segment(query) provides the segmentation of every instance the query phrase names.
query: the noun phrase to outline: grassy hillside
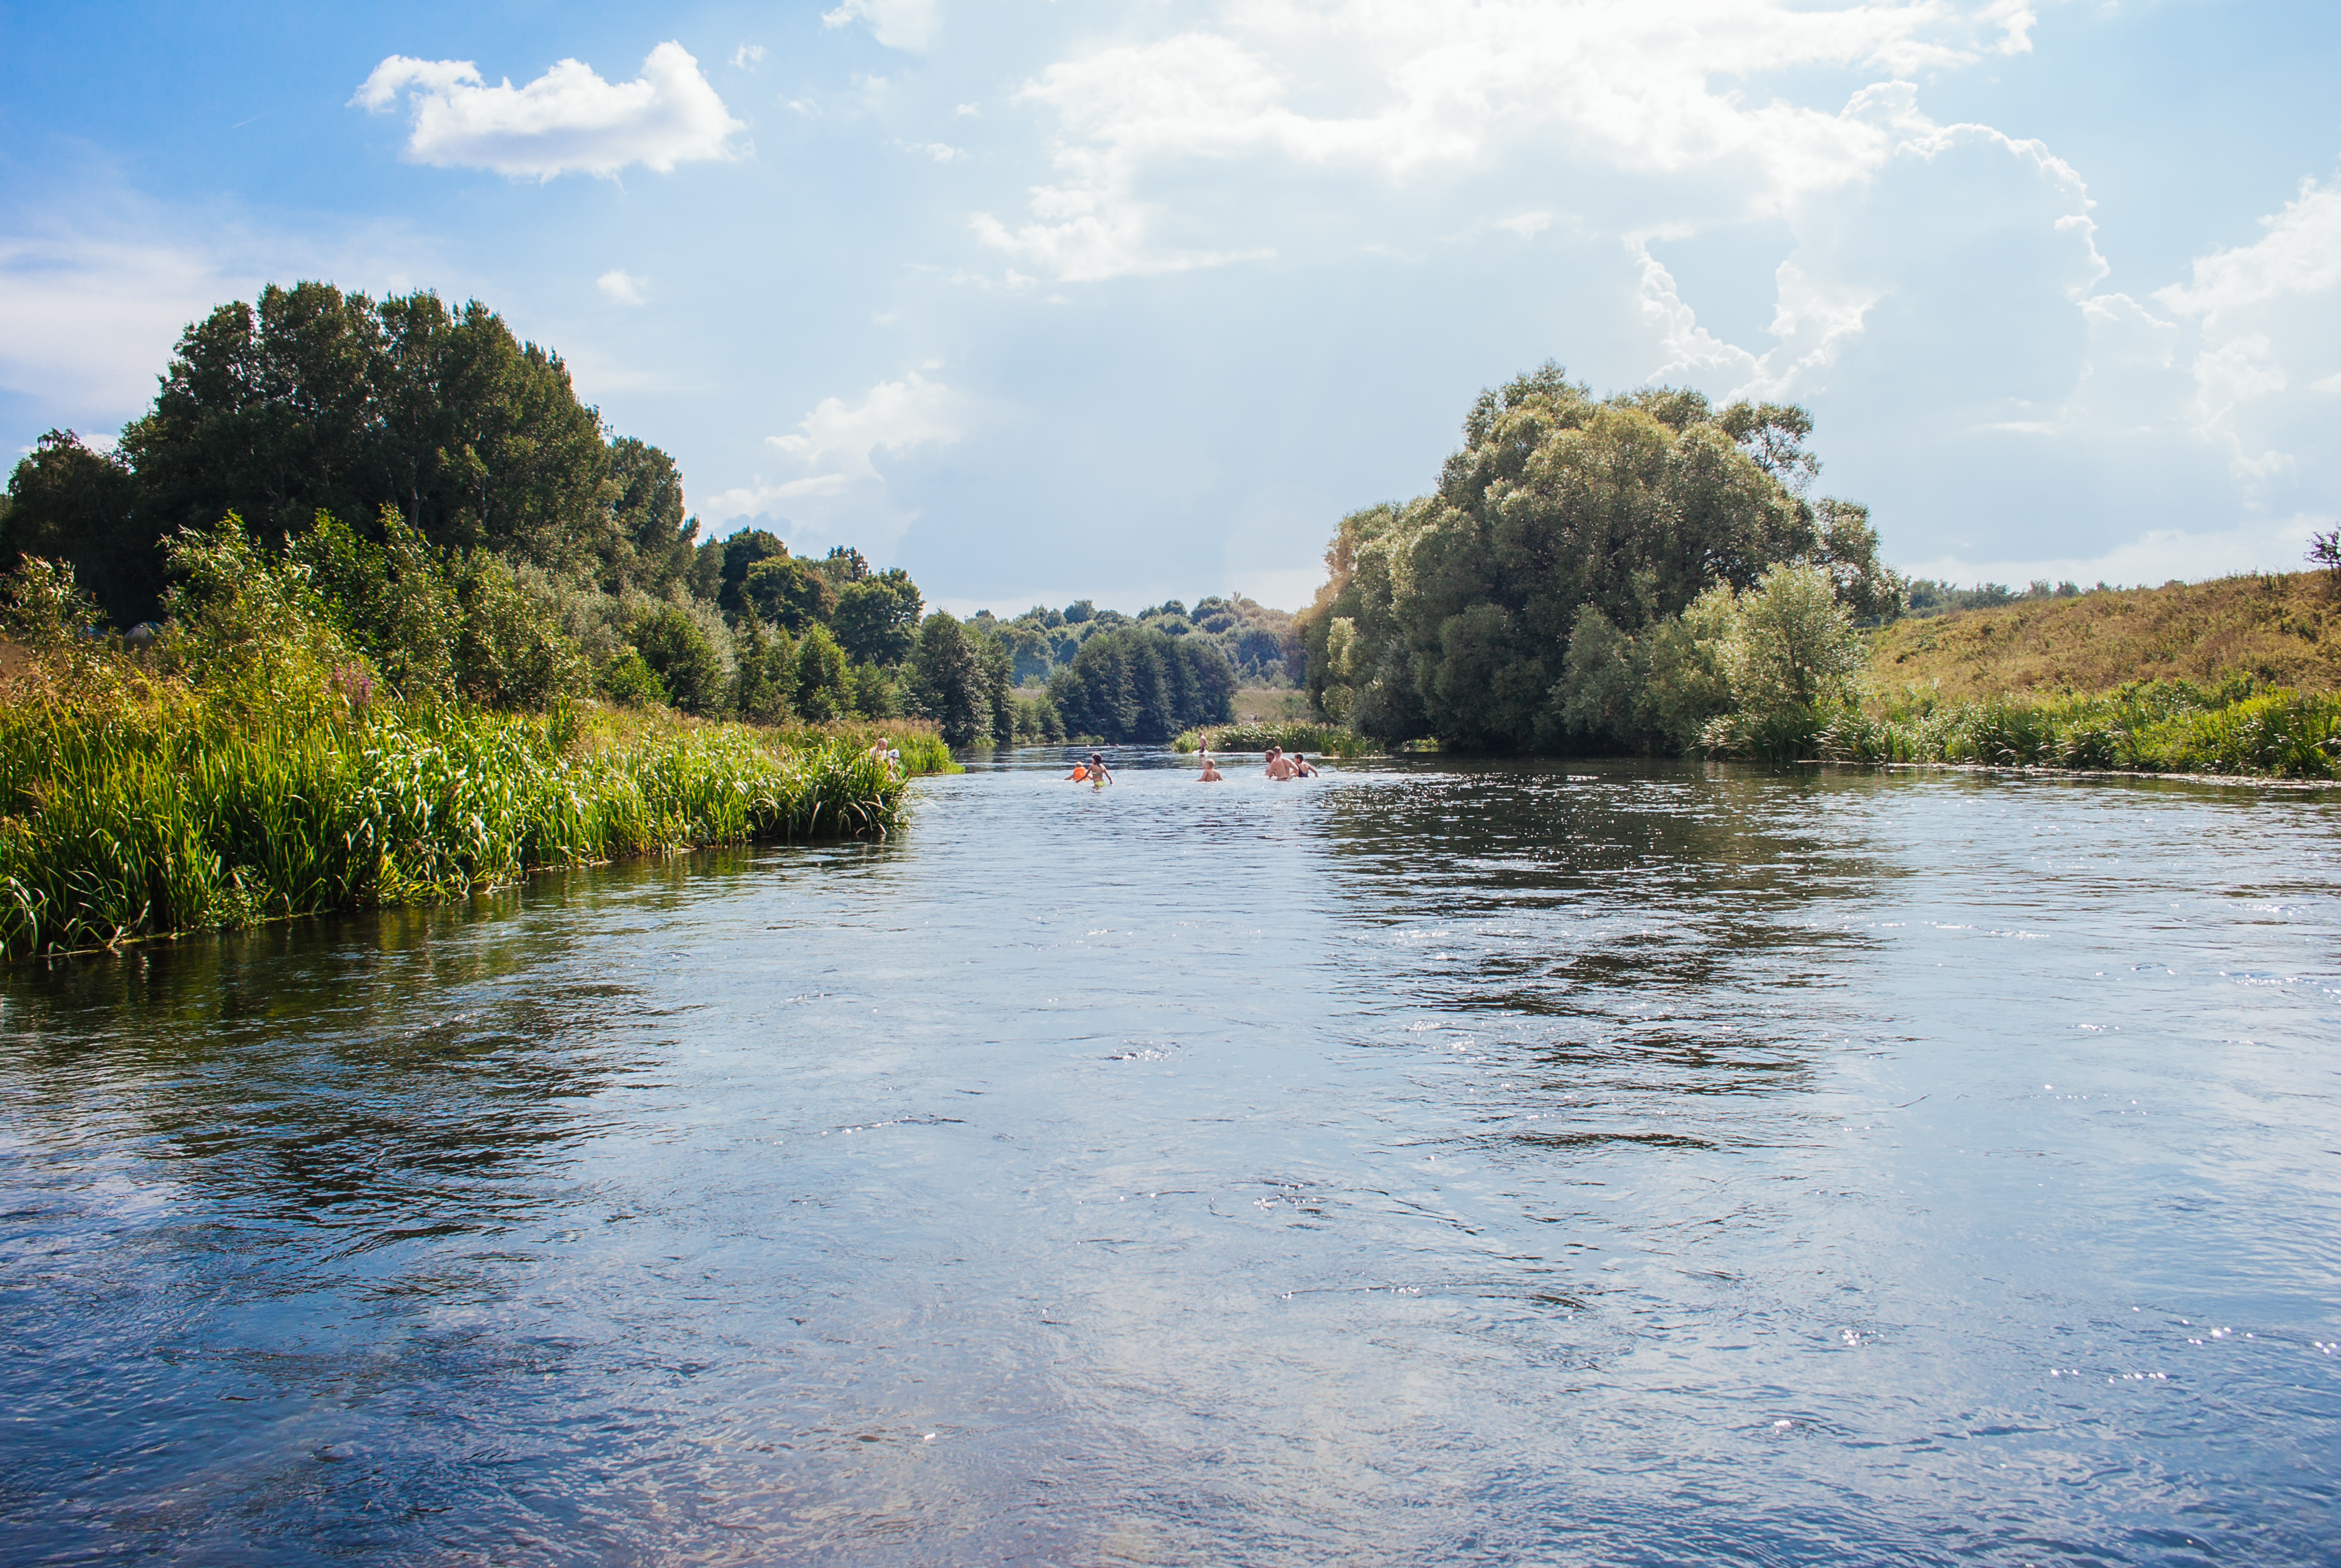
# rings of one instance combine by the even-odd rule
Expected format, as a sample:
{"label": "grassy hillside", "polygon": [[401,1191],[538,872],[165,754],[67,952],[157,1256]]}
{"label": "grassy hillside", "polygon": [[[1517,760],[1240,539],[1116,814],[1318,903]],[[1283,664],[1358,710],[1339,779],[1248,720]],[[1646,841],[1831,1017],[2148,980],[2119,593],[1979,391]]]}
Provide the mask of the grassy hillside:
{"label": "grassy hillside", "polygon": [[1938,681],[1942,700],[1986,699],[2011,693],[2108,690],[2136,680],[2182,680],[2208,685],[2237,673],[2306,691],[2341,690],[2341,596],[2323,572],[2239,576],[2157,589],[2104,590],[2072,598],[2026,600],[2006,605],[1895,622],[1874,634],[1869,675],[1881,693]]}

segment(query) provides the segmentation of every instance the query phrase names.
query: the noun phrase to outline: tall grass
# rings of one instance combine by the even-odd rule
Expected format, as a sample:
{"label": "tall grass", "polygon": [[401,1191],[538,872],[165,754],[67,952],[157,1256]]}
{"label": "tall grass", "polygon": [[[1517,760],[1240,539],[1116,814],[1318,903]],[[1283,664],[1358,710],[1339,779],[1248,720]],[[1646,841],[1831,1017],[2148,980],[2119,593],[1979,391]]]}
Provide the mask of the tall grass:
{"label": "tall grass", "polygon": [[1185,754],[1205,749],[1216,752],[1257,752],[1275,744],[1286,750],[1342,758],[1353,758],[1379,755],[1382,749],[1376,743],[1338,724],[1248,721],[1185,730],[1173,739],[1174,749]]}
{"label": "tall grass", "polygon": [[1876,700],[1868,710],[1726,716],[1710,723],[1700,743],[1710,755],[1775,760],[1818,759],[1872,763],[1924,762],[2325,779],[2341,778],[2341,694],[2252,690],[2248,680],[2207,688],[2177,680],[2133,683],[2109,692],[2001,698],[1945,704],[1920,687]]}
{"label": "tall grass", "polygon": [[143,700],[94,708],[35,698],[0,704],[0,952],[12,955],[109,945],[135,937],[445,897],[538,868],[739,842],[885,837],[902,819],[906,772],[870,755],[862,735],[801,736],[792,744],[742,726],[615,723],[597,716],[495,714],[449,705],[343,705],[340,711],[229,704],[166,686]]}

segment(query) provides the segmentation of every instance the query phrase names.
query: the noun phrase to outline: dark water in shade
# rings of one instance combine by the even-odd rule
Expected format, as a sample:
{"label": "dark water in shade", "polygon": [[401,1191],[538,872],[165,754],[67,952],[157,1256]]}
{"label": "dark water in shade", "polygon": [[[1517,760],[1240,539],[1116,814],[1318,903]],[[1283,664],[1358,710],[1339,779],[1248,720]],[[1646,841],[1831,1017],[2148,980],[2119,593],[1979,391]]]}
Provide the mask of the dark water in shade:
{"label": "dark water in shade", "polygon": [[301,926],[0,973],[0,1560],[251,1563],[2333,1563],[2341,1545],[2341,797],[2200,786],[1630,767],[1360,767],[1290,787],[1133,768],[1108,792],[1059,784],[1056,756],[924,784],[911,829],[883,848],[752,852],[550,878],[463,907]]}

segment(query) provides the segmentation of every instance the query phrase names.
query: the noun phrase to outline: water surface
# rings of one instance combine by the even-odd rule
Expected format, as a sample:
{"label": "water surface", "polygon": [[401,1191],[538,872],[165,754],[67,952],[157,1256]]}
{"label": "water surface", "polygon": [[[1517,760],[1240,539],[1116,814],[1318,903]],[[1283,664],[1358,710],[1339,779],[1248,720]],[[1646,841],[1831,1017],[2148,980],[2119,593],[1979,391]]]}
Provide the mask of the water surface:
{"label": "water surface", "polygon": [[1581,764],[1346,766],[1316,781],[1199,786],[1164,758],[1101,791],[1061,784],[1057,754],[1024,753],[921,786],[912,826],[890,845],[730,853],[548,878],[458,907],[284,927],[0,973],[0,1556],[19,1563],[2326,1563],[2341,1557],[2341,1220],[2339,800],[2317,793],[2175,784]]}

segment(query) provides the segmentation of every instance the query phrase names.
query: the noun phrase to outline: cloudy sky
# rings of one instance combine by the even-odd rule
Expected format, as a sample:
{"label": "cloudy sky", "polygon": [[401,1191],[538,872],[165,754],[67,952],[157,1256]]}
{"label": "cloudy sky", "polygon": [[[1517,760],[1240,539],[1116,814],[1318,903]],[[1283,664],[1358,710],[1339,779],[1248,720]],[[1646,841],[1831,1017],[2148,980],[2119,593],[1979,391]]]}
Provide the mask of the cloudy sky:
{"label": "cloudy sky", "polygon": [[802,5],[511,4],[68,5],[6,3],[0,15],[0,445],[13,453],[52,425],[105,434],[142,410],[184,323],[273,279],[480,298],[563,355],[612,425],[675,453],[704,529],[764,520],[799,550],[852,542],[957,609],[1090,598],[1125,607],[1236,588],[1290,607],[1306,601],[1341,512],[1429,489],[1474,393],[1551,357],[1602,392],[1660,381],[1803,402],[1817,415],[1824,491],[1870,502],[1893,563],[1931,576],[2145,581],[2298,564],[2306,533],[2341,512],[2341,5],[2256,0],[1258,0],[1222,5],[1103,0],[836,0]]}

